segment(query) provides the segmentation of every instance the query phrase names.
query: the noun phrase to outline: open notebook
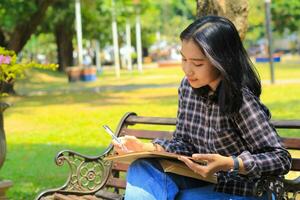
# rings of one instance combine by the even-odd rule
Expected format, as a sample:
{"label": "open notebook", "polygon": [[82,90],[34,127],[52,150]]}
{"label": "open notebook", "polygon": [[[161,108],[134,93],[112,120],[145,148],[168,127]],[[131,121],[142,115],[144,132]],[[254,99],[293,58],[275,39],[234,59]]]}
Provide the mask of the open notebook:
{"label": "open notebook", "polygon": [[[182,155],[167,152],[153,151],[145,151],[143,152],[137,152],[129,153],[121,155],[111,155],[104,158],[104,160],[109,160],[116,161],[129,164],[133,162],[135,160],[142,158],[157,158],[165,172],[173,173],[202,180],[207,181],[212,183],[216,183],[217,179],[215,175],[208,177],[205,178],[196,173],[195,173],[182,162],[183,161],[178,160],[178,157]],[[194,160],[196,162],[202,165],[206,165],[208,163],[204,160]],[[191,157],[189,158],[193,160],[193,159]]]}

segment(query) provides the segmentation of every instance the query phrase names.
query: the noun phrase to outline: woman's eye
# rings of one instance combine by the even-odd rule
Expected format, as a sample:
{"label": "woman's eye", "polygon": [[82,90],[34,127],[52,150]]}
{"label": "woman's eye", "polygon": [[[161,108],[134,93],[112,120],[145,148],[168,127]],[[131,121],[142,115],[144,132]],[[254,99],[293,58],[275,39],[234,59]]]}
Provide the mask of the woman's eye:
{"label": "woman's eye", "polygon": [[196,67],[200,67],[204,65],[202,64],[195,64]]}

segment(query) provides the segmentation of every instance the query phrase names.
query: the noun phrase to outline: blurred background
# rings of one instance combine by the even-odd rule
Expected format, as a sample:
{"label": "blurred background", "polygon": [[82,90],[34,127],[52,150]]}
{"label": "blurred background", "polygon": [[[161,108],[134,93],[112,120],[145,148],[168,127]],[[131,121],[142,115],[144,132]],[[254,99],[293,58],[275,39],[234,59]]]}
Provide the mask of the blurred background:
{"label": "blurred background", "polygon": [[[9,180],[14,184],[7,192],[8,199],[23,200],[33,199],[40,191],[61,186],[67,178],[67,166],[58,168],[52,161],[57,152],[63,149],[71,149],[90,155],[99,155],[110,143],[110,137],[105,134],[99,125],[108,124],[114,129],[125,112],[133,111],[142,116],[176,117],[177,107],[177,88],[182,78],[179,33],[196,18],[210,14],[225,16],[232,20],[237,27],[245,47],[260,75],[263,85],[262,102],[268,106],[274,119],[300,119],[300,34],[299,30],[300,18],[300,1],[296,0],[230,0],[163,0],[0,0],[0,46],[15,52],[19,63],[32,61],[46,65],[50,63],[58,64],[56,69],[19,69],[23,72],[17,76],[13,76],[7,81],[1,80],[1,101],[9,103],[10,107],[4,113],[4,125],[6,136],[7,152],[5,162],[0,170],[0,180]],[[291,131],[281,131],[280,135],[284,136],[299,137],[299,133]],[[288,174],[291,177],[300,176],[297,172]],[[298,156],[300,152],[292,152]]]}

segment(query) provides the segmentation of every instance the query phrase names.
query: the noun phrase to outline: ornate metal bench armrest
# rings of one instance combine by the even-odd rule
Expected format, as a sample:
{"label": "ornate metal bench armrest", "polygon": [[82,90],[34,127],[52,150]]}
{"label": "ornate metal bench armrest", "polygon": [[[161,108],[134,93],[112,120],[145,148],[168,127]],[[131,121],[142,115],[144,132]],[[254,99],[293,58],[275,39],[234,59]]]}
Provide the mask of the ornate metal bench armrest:
{"label": "ornate metal bench armrest", "polygon": [[300,176],[292,180],[284,179],[283,181],[286,195],[287,195],[289,191],[289,193],[293,193],[293,198],[291,199],[296,199],[296,195],[300,193]]}
{"label": "ornate metal bench armrest", "polygon": [[[275,195],[275,199],[279,199],[279,200],[283,199],[290,200],[294,200],[296,199],[296,195],[300,192],[300,177],[297,178],[293,180],[290,180],[286,179],[282,176],[266,176],[264,180],[264,184],[263,186],[268,193],[271,194]],[[289,195],[293,194],[293,196],[291,198]]]}
{"label": "ornate metal bench armrest", "polygon": [[43,197],[56,193],[54,192],[65,194],[76,194],[80,195],[87,194],[94,194],[104,186],[109,176],[111,170],[112,162],[110,161],[104,161],[103,158],[108,155],[113,146],[109,146],[100,156],[88,156],[75,152],[71,150],[64,150],[58,153],[56,157],[55,156],[55,161],[58,166],[61,166],[67,163],[70,169],[68,178],[66,182],[62,187],[45,191],[40,194],[36,198],[36,200],[42,199]]}

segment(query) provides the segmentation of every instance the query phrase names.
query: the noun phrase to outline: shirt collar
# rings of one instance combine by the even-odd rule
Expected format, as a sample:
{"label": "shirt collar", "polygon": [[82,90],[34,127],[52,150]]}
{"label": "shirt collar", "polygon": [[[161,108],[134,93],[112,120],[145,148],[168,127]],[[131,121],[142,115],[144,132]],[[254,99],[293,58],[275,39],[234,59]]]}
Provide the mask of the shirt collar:
{"label": "shirt collar", "polygon": [[210,85],[206,85],[202,87],[198,88],[194,88],[192,87],[193,92],[198,96],[199,96],[210,99],[211,100],[215,102],[218,102],[218,99],[219,95],[222,82],[221,80],[217,87],[215,91],[211,94],[208,93],[211,91],[212,91],[210,87],[208,86]]}

